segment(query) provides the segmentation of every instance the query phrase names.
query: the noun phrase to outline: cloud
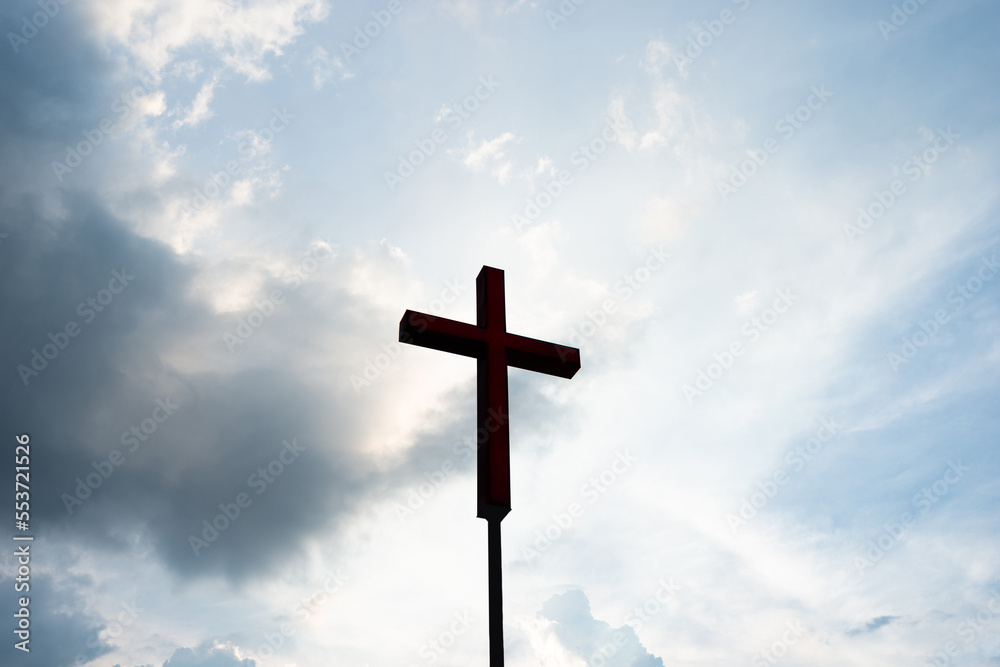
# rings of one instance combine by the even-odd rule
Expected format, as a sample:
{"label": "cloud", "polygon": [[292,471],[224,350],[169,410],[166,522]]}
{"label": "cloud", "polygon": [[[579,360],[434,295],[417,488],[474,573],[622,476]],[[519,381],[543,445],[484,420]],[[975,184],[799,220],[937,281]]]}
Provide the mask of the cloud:
{"label": "cloud", "polygon": [[853,629],[847,632],[847,636],[855,636],[861,634],[866,634],[871,633],[885,626],[898,619],[898,616],[882,616],[871,619],[863,628]]}
{"label": "cloud", "polygon": [[678,135],[684,127],[684,116],[687,106],[686,100],[677,90],[675,85],[669,81],[662,81],[656,85],[653,91],[653,105],[657,121],[656,127],[643,134],[639,146],[643,150],[667,144]]}
{"label": "cloud", "polygon": [[751,290],[735,297],[733,301],[737,314],[741,317],[749,316],[753,312],[756,307],[759,290]]}
{"label": "cloud", "polygon": [[268,0],[246,4],[233,0],[217,0],[210,2],[187,0],[180,2],[133,0],[123,0],[116,3],[105,3],[89,8],[100,39],[122,46],[144,68],[159,74],[180,52],[197,45],[206,45],[228,67],[252,81],[266,80],[271,76],[266,61],[267,55],[278,55],[305,30],[304,25],[324,20],[328,12],[328,4],[322,0]]}
{"label": "cloud", "polygon": [[[14,649],[14,634],[0,646],[0,663],[8,665],[23,664],[65,667],[82,663],[76,661],[81,657],[89,661],[111,651],[111,638],[106,632],[109,628],[89,606],[89,581],[86,576],[74,575],[67,572],[51,574],[39,571],[33,561],[30,579],[30,590],[25,594],[30,595],[30,654]],[[16,598],[5,596],[6,606],[13,611]],[[9,570],[10,577],[16,576],[16,571]],[[8,586],[13,590],[13,583],[4,583]]]}
{"label": "cloud", "polygon": [[194,649],[186,648],[178,648],[171,657],[163,663],[163,667],[255,667],[256,663],[253,659],[240,659],[239,650],[227,643],[207,642]]}
{"label": "cloud", "polygon": [[331,56],[323,46],[316,46],[313,51],[307,63],[313,65],[313,87],[318,90],[322,89],[326,82],[335,78],[339,81],[350,79],[354,76],[343,62],[339,56]]}
{"label": "cloud", "polygon": [[[232,259],[218,271],[181,257],[159,242],[135,235],[85,196],[67,196],[68,220],[51,220],[31,202],[3,211],[9,234],[0,248],[0,302],[15,312],[33,312],[30,324],[10,317],[0,322],[0,366],[10,370],[0,376],[0,418],[12,424],[33,424],[32,438],[51,444],[34,466],[39,478],[33,515],[40,530],[54,530],[95,553],[129,550],[142,543],[170,573],[187,579],[218,578],[238,583],[272,575],[304,555],[308,540],[333,533],[367,500],[415,482],[440,462],[440,435],[430,428],[415,446],[398,451],[407,441],[396,438],[391,457],[368,449],[367,431],[382,403],[345,401],[350,373],[363,371],[357,352],[373,340],[388,340],[398,313],[391,305],[373,306],[363,276],[378,276],[384,290],[400,290],[403,259],[389,247],[384,257],[365,250],[328,260],[297,284],[286,257],[268,261]],[[218,280],[253,285],[219,311],[200,283]],[[103,305],[96,301],[115,271],[133,278]],[[220,518],[242,493],[252,500],[236,517]],[[296,441],[304,451],[290,463],[282,443]],[[250,334],[230,351],[224,337],[238,338],[241,324]],[[163,402],[178,406],[161,422]],[[280,303],[266,302],[276,289],[284,294]],[[511,393],[521,393],[522,378],[511,381]],[[113,451],[125,460],[109,468]],[[64,332],[71,322],[78,333],[70,339]],[[532,406],[548,405],[537,396]]]}
{"label": "cloud", "polygon": [[615,127],[622,128],[619,132],[617,140],[623,147],[630,151],[634,149],[637,135],[635,129],[631,120],[626,112],[624,99],[620,96],[616,96],[609,104],[607,112]]}
{"label": "cloud", "polygon": [[193,127],[212,117],[213,113],[209,106],[214,94],[214,91],[218,81],[217,75],[203,84],[185,115],[173,123],[174,130],[186,126]]}
{"label": "cloud", "polygon": [[[461,164],[474,173],[481,172],[489,165],[493,165],[491,173],[501,184],[508,182],[514,164],[505,158],[504,146],[512,142],[519,143],[520,139],[510,132],[506,132],[490,140],[484,140],[476,147],[471,130],[468,135],[468,145],[462,149],[452,149],[448,151],[449,155],[459,156]],[[545,168],[540,161],[539,168]]]}
{"label": "cloud", "polygon": [[663,667],[663,661],[647,652],[630,626],[612,627],[607,622],[596,620],[592,615],[587,597],[581,590],[572,590],[551,597],[542,606],[539,616],[553,622],[553,631],[565,649],[585,661],[588,665],[599,664],[609,667]]}
{"label": "cloud", "polygon": [[[0,377],[0,390],[7,397],[0,411],[10,422],[37,424],[32,436],[53,445],[37,464],[40,479],[35,509],[39,526],[60,527],[98,549],[124,549],[126,535],[146,528],[160,558],[174,571],[196,576],[217,575],[238,579],[287,563],[287,549],[315,532],[330,528],[364,491],[370,471],[361,461],[352,435],[361,424],[297,375],[300,364],[333,363],[315,344],[325,345],[352,298],[336,290],[326,293],[309,284],[295,290],[276,276],[265,279],[256,301],[281,288],[287,297],[242,346],[256,349],[228,351],[223,336],[237,331],[238,315],[218,312],[192,294],[196,271],[161,244],[134,236],[83,197],[67,205],[75,214],[63,223],[48,220],[30,205],[4,216],[11,222],[0,272],[0,302],[19,311],[35,313],[29,327],[8,318],[0,326],[5,345],[0,355],[12,371]],[[242,492],[252,496],[254,503],[204,551],[192,548],[189,536],[201,536],[205,526]],[[283,441],[295,438],[305,448],[300,465],[292,464],[262,490],[250,485],[249,478],[279,457]],[[167,398],[180,407],[139,445],[123,436]],[[110,303],[90,308],[86,301],[108,286],[114,270],[135,276]],[[104,465],[113,450],[126,458],[114,471],[114,482],[89,489],[80,482]],[[63,347],[54,358],[34,362],[37,375],[26,375],[27,387],[16,369],[31,367],[34,352],[52,343],[52,333]],[[80,329],[71,341],[63,334],[69,321]],[[294,338],[303,355],[290,354],[285,342]],[[332,259],[325,271],[345,270]],[[147,526],[140,516],[157,518]]]}

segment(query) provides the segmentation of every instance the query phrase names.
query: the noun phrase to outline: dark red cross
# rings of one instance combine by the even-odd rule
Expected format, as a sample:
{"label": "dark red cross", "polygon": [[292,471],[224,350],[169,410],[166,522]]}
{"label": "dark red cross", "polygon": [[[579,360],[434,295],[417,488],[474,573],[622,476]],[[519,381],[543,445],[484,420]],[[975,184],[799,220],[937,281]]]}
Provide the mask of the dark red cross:
{"label": "dark red cross", "polygon": [[478,468],[478,516],[488,520],[489,624],[490,648],[490,667],[503,667],[502,575],[501,562],[500,523],[510,511],[510,456],[507,367],[511,366],[571,379],[580,367],[580,355],[578,349],[519,336],[506,331],[503,270],[484,266],[477,278],[477,325],[473,325],[407,310],[400,323],[398,341],[477,358]]}
{"label": "dark red cross", "polygon": [[578,349],[516,335],[506,332],[504,282],[504,272],[484,265],[477,279],[477,324],[474,325],[407,310],[400,322],[398,341],[475,358],[478,364],[478,505],[477,516],[491,521],[502,520],[510,510],[510,459],[507,366],[514,367],[571,379],[580,368],[580,354]]}

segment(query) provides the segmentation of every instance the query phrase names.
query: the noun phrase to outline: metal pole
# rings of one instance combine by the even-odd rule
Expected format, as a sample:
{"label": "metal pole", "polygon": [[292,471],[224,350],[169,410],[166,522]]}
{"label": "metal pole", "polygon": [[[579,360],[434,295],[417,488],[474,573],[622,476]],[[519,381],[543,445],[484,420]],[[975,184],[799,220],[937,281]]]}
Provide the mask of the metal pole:
{"label": "metal pole", "polygon": [[500,518],[488,519],[488,564],[489,586],[489,623],[490,667],[503,667],[504,661],[502,599],[501,540],[501,522]]}

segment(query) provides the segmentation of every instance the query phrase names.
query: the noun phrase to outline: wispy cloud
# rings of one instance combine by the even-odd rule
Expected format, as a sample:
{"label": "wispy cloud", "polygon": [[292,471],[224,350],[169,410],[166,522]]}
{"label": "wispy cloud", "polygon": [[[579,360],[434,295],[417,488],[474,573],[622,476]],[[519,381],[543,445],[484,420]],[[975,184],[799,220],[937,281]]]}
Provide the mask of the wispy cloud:
{"label": "wispy cloud", "polygon": [[505,132],[493,139],[480,141],[477,146],[472,130],[467,135],[467,146],[462,149],[450,149],[448,154],[459,158],[461,164],[471,171],[476,173],[489,169],[491,175],[495,177],[499,183],[504,184],[509,181],[514,165],[505,152],[505,145],[512,143],[519,143],[520,139],[511,132]]}

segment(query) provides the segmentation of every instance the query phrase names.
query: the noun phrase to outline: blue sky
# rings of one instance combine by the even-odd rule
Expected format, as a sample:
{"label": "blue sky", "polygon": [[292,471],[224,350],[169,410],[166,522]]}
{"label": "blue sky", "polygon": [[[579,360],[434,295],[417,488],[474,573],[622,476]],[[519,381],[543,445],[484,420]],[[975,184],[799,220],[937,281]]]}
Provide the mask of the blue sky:
{"label": "blue sky", "polygon": [[[475,365],[467,359],[395,343],[405,308],[475,321],[475,277],[484,264],[505,270],[508,331],[580,347],[583,369],[570,381],[511,369],[512,511],[503,523],[506,654],[510,666],[805,665],[976,665],[1000,663],[997,371],[1000,361],[996,6],[988,2],[694,3],[399,1],[339,5],[320,0],[36,3],[16,1],[0,10],[6,43],[0,50],[0,279],[3,421],[11,450],[16,433],[31,437],[31,653],[0,647],[4,664],[188,667],[462,665],[487,662],[486,524],[474,516]],[[13,553],[0,559],[5,614],[16,609]]]}

